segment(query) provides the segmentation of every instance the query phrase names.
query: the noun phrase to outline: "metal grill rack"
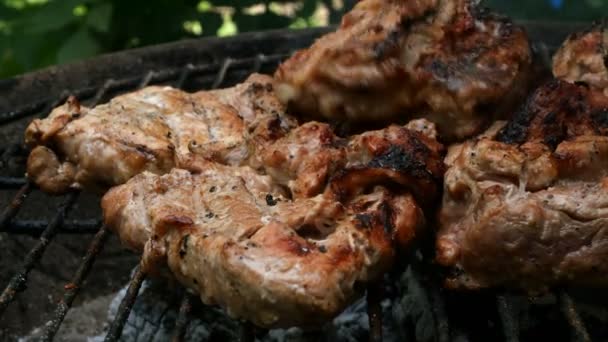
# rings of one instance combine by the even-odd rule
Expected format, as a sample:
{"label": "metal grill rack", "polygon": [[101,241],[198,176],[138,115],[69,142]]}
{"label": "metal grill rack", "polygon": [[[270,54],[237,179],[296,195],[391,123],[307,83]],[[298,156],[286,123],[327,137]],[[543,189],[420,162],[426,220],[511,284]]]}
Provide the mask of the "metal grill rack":
{"label": "metal grill rack", "polygon": [[[72,192],[62,198],[63,202],[49,220],[16,220],[16,215],[21,210],[27,210],[28,197],[38,189],[23,177],[11,177],[1,176],[0,181],[0,191],[16,191],[13,199],[8,206],[2,209],[0,216],[0,232],[40,236],[39,240],[26,256],[19,270],[11,279],[0,295],[0,317],[25,287],[30,272],[38,264],[49,245],[57,234],[76,234],[95,233],[81,262],[70,281],[64,288],[63,297],[45,325],[42,340],[51,341],[59,329],[74,300],[83,288],[83,283],[91,271],[96,257],[101,251],[110,233],[98,217],[82,220],[66,220],[66,216],[79,199],[79,192]],[[90,105],[99,104],[114,94],[132,90],[154,84],[169,84],[182,89],[193,88],[191,83],[202,84],[201,88],[217,88],[241,81],[251,72],[271,72],[290,53],[260,54],[243,58],[226,57],[209,63],[199,65],[191,63],[182,66],[148,71],[138,77],[106,79],[99,88],[66,89],[54,100],[29,104],[19,109],[5,113],[0,113],[0,125],[20,119],[46,116],[51,109],[64,102],[69,95],[75,95],[80,101],[89,101]],[[108,330],[105,341],[118,341],[146,274],[138,267],[130,282],[128,289]],[[432,304],[438,342],[452,341],[450,321],[446,309],[445,294],[437,287],[431,287],[426,290]],[[496,298],[496,309],[499,314],[502,335],[506,341],[519,341],[520,330],[508,296],[500,295]],[[582,341],[592,341],[572,299],[565,293],[560,293],[561,310],[571,327],[573,336]],[[368,289],[368,304],[370,321],[370,340],[379,342],[382,338],[382,320],[380,306],[381,293],[377,285]],[[179,341],[183,339],[187,328],[193,301],[198,299],[184,291],[172,341]],[[20,135],[20,140],[5,144],[0,157],[0,168],[16,155],[25,154]],[[254,338],[251,326],[244,324],[240,340],[253,342]]]}
{"label": "metal grill rack", "polygon": [[[35,190],[35,186],[24,178],[0,177],[0,190],[19,189],[9,205],[0,213],[0,231],[21,234],[40,234],[39,240],[33,249],[28,253],[20,270],[12,278],[0,296],[0,316],[7,307],[24,288],[29,272],[34,268],[57,233],[85,233],[96,232],[80,265],[70,281],[65,287],[65,293],[44,329],[43,340],[48,342],[53,339],[91,269],[96,257],[100,252],[109,234],[107,228],[99,223],[102,220],[86,220],[65,222],[65,216],[78,199],[79,193],[74,191],[68,194],[51,220],[47,222],[41,221],[19,221],[13,219],[25,204],[30,193]],[[189,64],[177,70],[148,71],[138,82],[132,79],[121,80],[109,79],[91,96],[88,91],[64,91],[58,100],[49,102],[39,113],[34,112],[40,105],[29,106],[24,109],[0,115],[0,124],[21,118],[30,116],[34,118],[37,114],[46,115],[53,108],[64,102],[71,93],[83,100],[91,99],[91,106],[95,106],[110,92],[116,88],[139,89],[151,84],[173,80],[172,85],[177,88],[183,89],[190,78],[200,74],[214,76],[208,88],[213,89],[222,86],[228,74],[234,72],[241,76],[256,72],[273,70],[279,62],[289,55],[283,54],[267,56],[259,54],[251,58],[235,59],[227,58],[218,63],[199,66]],[[121,302],[115,319],[111,323],[105,341],[114,341],[118,340],[146,274],[138,267],[131,281],[126,295]],[[176,327],[174,340],[178,341],[183,338],[188,321],[187,317],[191,309],[191,295],[185,294],[180,309]],[[2,154],[2,161],[6,161],[20,150],[21,141],[17,141],[7,147]],[[244,75],[241,69],[249,69]]]}

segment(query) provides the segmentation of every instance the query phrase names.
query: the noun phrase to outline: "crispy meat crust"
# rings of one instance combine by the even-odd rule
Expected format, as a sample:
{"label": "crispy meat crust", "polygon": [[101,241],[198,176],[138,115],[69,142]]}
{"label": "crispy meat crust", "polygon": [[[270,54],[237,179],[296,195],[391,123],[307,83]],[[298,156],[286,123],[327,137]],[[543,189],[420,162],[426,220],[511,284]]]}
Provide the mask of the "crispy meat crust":
{"label": "crispy meat crust", "polygon": [[496,129],[482,137],[451,148],[446,159],[448,167],[445,177],[443,205],[440,214],[440,227],[437,240],[437,258],[440,263],[451,268],[455,272],[447,281],[448,287],[471,288],[502,286],[521,289],[531,292],[541,292],[558,285],[593,286],[608,286],[608,237],[606,228],[608,224],[608,174],[606,166],[608,155],[608,99],[598,90],[585,85],[555,80],[538,89],[518,114],[500,129]]}
{"label": "crispy meat crust", "polygon": [[553,73],[556,77],[572,83],[577,82],[582,82],[594,88],[604,91],[604,95],[608,96],[606,89],[608,85],[608,30],[606,26],[606,21],[585,31],[572,34],[564,43],[555,55],[553,61]]}
{"label": "crispy meat crust", "polygon": [[163,174],[176,167],[198,172],[207,159],[231,165],[245,164],[249,158],[253,147],[266,143],[279,137],[296,125],[296,121],[285,114],[284,108],[274,96],[272,78],[254,73],[243,83],[232,88],[209,92],[205,91],[192,94],[168,87],[153,86],[114,98],[110,102],[91,109],[80,105],[73,96],[63,105],[53,110],[48,118],[35,120],[26,128],[25,141],[33,150],[28,159],[27,175],[46,192],[61,193],[71,188],[80,188],[105,190],[110,186],[121,184],[142,171]]}
{"label": "crispy meat crust", "polygon": [[321,38],[308,49],[300,51],[280,66],[274,76],[278,80],[277,95],[292,109],[304,116],[342,121],[387,122],[398,120],[406,121],[414,117],[425,117],[436,123],[442,138],[449,140],[463,139],[479,132],[492,118],[510,112],[512,106],[525,95],[531,62],[531,53],[526,35],[522,29],[509,21],[477,6],[474,1],[454,0],[365,0],[358,3],[352,11],[345,15],[338,30]]}
{"label": "crispy meat crust", "polygon": [[402,232],[395,240],[409,242],[423,225],[423,215],[410,195],[391,195],[386,189],[377,188],[369,194],[357,196],[347,203],[341,203],[328,194],[290,201],[264,177],[244,168],[210,167],[197,176],[182,170],[174,170],[163,177],[145,172],[124,185],[112,189],[104,198],[103,205],[106,222],[118,232],[122,240],[138,250],[144,250],[145,270],[157,272],[159,264],[166,264],[179,281],[199,294],[204,303],[223,306],[231,316],[246,319],[262,327],[317,326],[337,315],[361,293],[360,284],[379,278],[390,266],[394,257],[393,232]]}
{"label": "crispy meat crust", "polygon": [[405,249],[424,231],[424,207],[438,197],[439,183],[443,173],[442,146],[434,140],[435,132],[432,123],[420,120],[406,127],[394,126],[345,139],[336,137],[325,124],[306,123],[269,146],[260,156],[262,161],[268,164],[265,175],[248,166],[227,166],[209,162],[198,175],[177,168],[163,176],[146,172],[111,190],[103,197],[104,222],[132,249],[144,251],[144,266],[148,272],[159,272],[167,265],[178,280],[201,295],[205,303],[222,305],[234,317],[246,319],[264,327],[316,326],[334,317],[361,294],[362,285],[376,279],[392,266],[397,251]]}

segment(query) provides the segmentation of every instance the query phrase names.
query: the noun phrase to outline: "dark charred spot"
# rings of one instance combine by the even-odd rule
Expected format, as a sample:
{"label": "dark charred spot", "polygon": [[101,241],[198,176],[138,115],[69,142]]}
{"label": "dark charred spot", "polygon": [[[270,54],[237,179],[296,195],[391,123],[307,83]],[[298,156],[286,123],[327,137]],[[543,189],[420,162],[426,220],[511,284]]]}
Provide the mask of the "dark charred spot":
{"label": "dark charred spot", "polygon": [[596,111],[590,115],[594,123],[602,128],[607,128],[608,126],[608,109],[604,109]]}
{"label": "dark charred spot", "polygon": [[355,226],[358,228],[365,229],[371,229],[372,225],[373,218],[370,214],[366,213],[364,214],[356,214],[355,218],[356,218]]}
{"label": "dark charred spot", "polygon": [[446,80],[450,77],[451,73],[448,65],[439,60],[433,60],[428,67],[429,71],[438,79],[442,80]]}
{"label": "dark charred spot", "polygon": [[553,149],[555,149],[559,144],[561,142],[565,140],[567,136],[567,127],[565,126],[560,126],[562,125],[555,127],[555,129],[547,132],[544,136],[543,142],[548,146],[549,146]]}
{"label": "dark charred spot", "polygon": [[190,236],[189,234],[186,234],[182,239],[180,246],[179,253],[180,258],[182,258],[186,255],[188,248],[188,243]]}
{"label": "dark charred spot", "polygon": [[386,152],[376,157],[369,162],[368,167],[375,168],[383,168],[405,173],[409,174],[417,178],[428,178],[430,174],[425,165],[421,160],[414,155],[415,151],[406,151],[399,146],[391,145]]}
{"label": "dark charred spot", "polygon": [[328,252],[327,251],[327,248],[323,245],[319,245],[318,248],[319,252],[324,253]]}
{"label": "dark charred spot", "polygon": [[503,21],[502,24],[499,29],[499,34],[502,39],[507,38],[513,36],[515,29],[520,30],[506,17],[497,17]]}
{"label": "dark charred spot", "polygon": [[268,92],[272,92],[273,90],[273,85],[271,83],[267,83],[265,86],[265,90]]}
{"label": "dark charred spot", "polygon": [[395,228],[393,223],[392,216],[393,214],[391,206],[388,203],[384,202],[380,205],[380,216],[383,227],[386,234],[391,235],[393,234]]}
{"label": "dark charred spot", "polygon": [[327,230],[327,231],[319,229],[318,227],[313,224],[306,224],[299,227],[296,231],[297,235],[305,239],[314,240],[322,240],[326,238],[333,230]]}
{"label": "dark charred spot", "polygon": [[253,84],[252,82],[247,90],[248,92],[257,93],[263,91],[264,91],[265,88],[263,84],[255,82]]}
{"label": "dark charred spot", "polygon": [[145,156],[149,159],[153,159],[154,157],[154,152],[146,146],[144,145],[139,144],[135,145],[136,152],[137,151]]}
{"label": "dark charred spot", "polygon": [[75,112],[71,114],[71,118],[74,119],[76,119],[80,117],[81,115],[80,113],[76,112]]}
{"label": "dark charred spot", "polygon": [[210,194],[211,193],[215,192],[217,188],[215,187],[217,186],[211,186],[211,188],[209,190]]}
{"label": "dark charred spot", "polygon": [[484,21],[493,19],[494,13],[489,8],[475,4],[471,3],[467,3],[469,4],[467,5],[469,13],[471,13],[474,18],[480,20],[480,21]]}
{"label": "dark charred spot", "polygon": [[557,115],[554,111],[550,112],[543,118],[543,124],[550,124],[555,123],[557,116]]}
{"label": "dark charred spot", "polygon": [[204,216],[208,218],[213,218],[215,216],[213,212],[209,212]]}
{"label": "dark charred spot", "polygon": [[389,32],[384,40],[376,44],[373,49],[374,57],[379,60],[386,58],[389,52],[394,51],[398,48],[398,42],[401,31],[400,27]]}
{"label": "dark charred spot", "polygon": [[166,136],[167,138],[171,138],[172,137],[172,133],[170,131],[168,132],[167,132]]}
{"label": "dark charred spot", "polygon": [[273,206],[277,204],[278,200],[279,199],[272,198],[274,197],[270,194],[267,194],[265,198],[267,206]]}
{"label": "dark charred spot", "polygon": [[273,119],[269,121],[268,120],[267,126],[268,134],[268,138],[273,139],[278,139],[282,137],[284,135],[281,126],[282,123],[278,115]]}
{"label": "dark charred spot", "polygon": [[528,128],[532,120],[533,116],[526,108],[521,108],[515,115],[508,123],[508,124],[499,131],[496,137],[496,140],[507,144],[519,144],[523,143],[526,139],[528,134]]}

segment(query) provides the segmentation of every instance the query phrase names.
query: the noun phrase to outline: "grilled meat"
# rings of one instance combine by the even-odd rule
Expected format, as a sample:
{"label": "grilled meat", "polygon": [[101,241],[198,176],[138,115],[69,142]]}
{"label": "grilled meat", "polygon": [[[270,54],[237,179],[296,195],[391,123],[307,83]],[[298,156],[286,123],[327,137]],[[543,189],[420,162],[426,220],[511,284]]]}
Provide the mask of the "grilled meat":
{"label": "grilled meat", "polygon": [[408,187],[425,204],[439,192],[443,167],[441,160],[443,146],[435,140],[436,134],[435,125],[423,119],[413,121],[406,126],[392,125],[384,129],[372,131],[346,138],[337,137],[326,123],[308,122],[290,132],[282,138],[259,149],[256,157],[260,166],[279,183],[289,188],[294,198],[313,196],[322,193],[331,177],[336,191],[348,197],[376,182],[390,182]]}
{"label": "grilled meat", "polygon": [[264,151],[260,160],[268,162],[273,159],[277,162],[269,166],[266,175],[248,166],[228,166],[210,162],[198,174],[176,169],[163,176],[145,172],[108,192],[102,200],[105,222],[131,248],[144,251],[144,266],[148,272],[160,271],[166,265],[179,281],[200,295],[205,303],[222,305],[232,316],[247,319],[263,327],[317,326],[336,315],[361,294],[361,285],[378,278],[393,264],[397,249],[405,248],[420,234],[424,224],[423,207],[437,197],[443,170],[441,159],[442,146],[435,141],[433,124],[420,120],[407,127],[392,126],[384,130],[371,132],[345,140],[335,137],[325,124],[309,123],[297,128]]}
{"label": "grilled meat", "polygon": [[260,149],[256,157],[260,166],[280,184],[289,187],[294,198],[309,197],[321,193],[325,188],[330,176],[346,165],[346,149],[347,141],[336,136],[331,128],[327,124],[315,122],[308,122],[291,131],[285,136],[274,143]]}
{"label": "grilled meat", "polygon": [[379,277],[391,264],[393,257],[391,236],[385,233],[385,226],[397,231],[406,230],[410,236],[422,226],[422,214],[409,194],[391,195],[386,189],[378,188],[369,194],[358,196],[345,205],[335,200],[330,194],[290,201],[264,176],[259,176],[247,167],[208,167],[200,174],[195,175],[183,170],[174,170],[163,177],[145,171],[124,185],[113,189],[104,197],[103,204],[106,221],[120,236],[122,240],[138,250],[144,250],[144,267],[151,272],[159,265],[166,265],[179,281],[200,295],[203,302],[223,306],[231,316],[246,319],[263,327],[318,326],[339,313],[360,294],[358,285]]}
{"label": "grilled meat", "polygon": [[608,60],[608,30],[606,27],[606,22],[593,27],[589,30],[572,34],[561,47],[554,57],[553,66],[553,72],[556,77],[571,82],[582,82],[600,90],[603,90],[605,95],[608,96],[608,70],[607,66]]}
{"label": "grilled meat", "polygon": [[512,105],[525,96],[528,74],[531,64],[531,52],[524,30],[505,19],[477,6],[477,1],[453,0],[365,0],[358,3],[352,11],[345,15],[337,32],[324,36],[308,49],[300,51],[280,66],[275,75],[278,81],[277,96],[301,115],[315,116],[333,120],[384,123],[397,120],[406,121],[414,117],[425,117],[436,123],[442,138],[449,140],[461,139],[479,132],[494,117],[510,112]]}
{"label": "grilled meat", "polygon": [[437,244],[437,257],[440,263],[449,267],[455,272],[447,282],[450,287],[476,288],[494,286],[504,286],[522,289],[532,292],[543,291],[555,285],[608,286],[608,236],[605,231],[608,226],[608,167],[608,98],[599,90],[580,83],[574,84],[559,80],[554,80],[535,91],[526,104],[508,123],[500,125],[484,136],[451,148],[446,159],[448,169],[445,176],[444,193]]}
{"label": "grilled meat", "polygon": [[244,164],[250,156],[251,142],[259,145],[281,136],[297,123],[284,114],[284,108],[274,97],[271,77],[253,74],[241,85],[223,90],[190,94],[168,87],[153,86],[115,98],[108,103],[91,109],[81,105],[72,97],[64,105],[57,108],[45,119],[33,121],[26,130],[26,142],[33,150],[28,160],[28,176],[46,192],[61,193],[70,188],[98,188],[105,189],[112,185],[121,184],[144,170],[159,174],[166,173],[174,167],[197,171],[206,159],[232,165]]}

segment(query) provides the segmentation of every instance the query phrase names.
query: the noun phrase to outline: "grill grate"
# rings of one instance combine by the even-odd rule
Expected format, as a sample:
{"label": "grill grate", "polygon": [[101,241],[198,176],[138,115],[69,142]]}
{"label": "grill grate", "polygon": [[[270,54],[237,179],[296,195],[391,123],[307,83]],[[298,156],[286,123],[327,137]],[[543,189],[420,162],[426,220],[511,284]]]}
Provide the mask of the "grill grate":
{"label": "grill grate", "polygon": [[[92,268],[96,257],[101,251],[109,235],[108,229],[101,223],[101,219],[65,220],[67,214],[80,197],[77,191],[66,195],[50,221],[36,220],[15,220],[16,215],[23,206],[35,187],[24,178],[1,176],[0,181],[0,190],[11,190],[18,189],[13,199],[0,215],[0,232],[39,236],[38,242],[27,255],[20,269],[12,278],[0,296],[0,317],[8,306],[25,287],[29,273],[39,262],[54,236],[59,232],[69,234],[95,233],[86,253],[69,283],[65,285],[63,296],[44,328],[42,340],[49,341],[53,339]],[[18,110],[0,115],[0,125],[20,119],[46,115],[55,107],[65,101],[71,93],[81,100],[89,100],[92,105],[100,103],[111,93],[144,87],[150,84],[172,82],[175,87],[185,89],[191,79],[198,77],[211,88],[218,88],[225,84],[227,79],[242,80],[250,73],[265,70],[271,70],[289,54],[264,55],[258,53],[255,57],[238,59],[225,58],[218,62],[202,65],[187,64],[183,67],[149,71],[140,77],[120,79],[107,79],[99,89],[87,88],[64,92],[54,101],[32,103]],[[146,275],[138,266],[130,281],[128,289],[108,330],[105,341],[118,341]],[[431,303],[438,342],[451,341],[450,328],[444,295],[438,287],[431,286],[425,290]],[[382,297],[382,284],[375,284],[368,288],[368,304],[371,341],[382,341],[382,314],[380,304]],[[519,341],[520,330],[508,296],[501,295],[495,298],[505,341]],[[572,299],[565,293],[560,294],[561,309],[578,339],[582,341],[591,341],[590,337]],[[172,341],[183,341],[188,325],[190,314],[195,297],[184,291]],[[0,166],[5,167],[13,157],[24,152],[20,138],[4,149],[0,158]],[[242,326],[241,341],[253,341],[255,328],[245,322]],[[421,272],[415,272],[416,277],[422,278]]]}

